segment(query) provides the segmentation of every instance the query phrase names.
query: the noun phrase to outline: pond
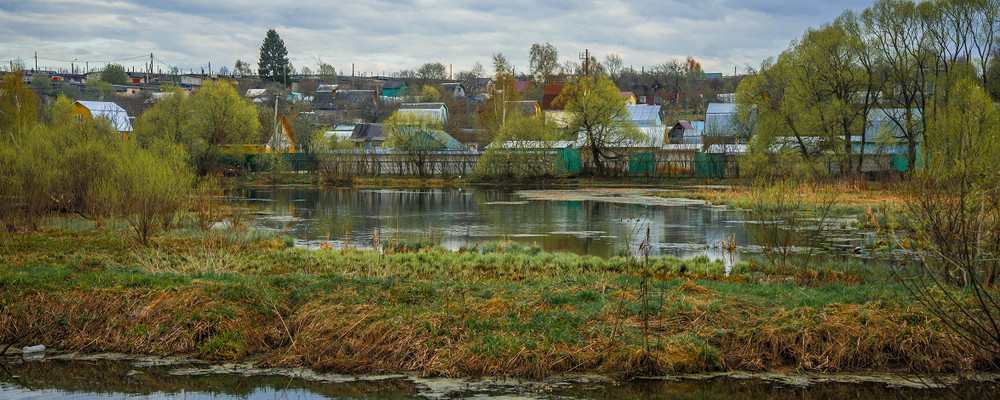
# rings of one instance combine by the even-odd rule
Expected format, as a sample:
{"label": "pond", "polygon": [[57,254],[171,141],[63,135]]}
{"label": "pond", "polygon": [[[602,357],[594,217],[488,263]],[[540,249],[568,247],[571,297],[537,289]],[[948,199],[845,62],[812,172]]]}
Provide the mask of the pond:
{"label": "pond", "polygon": [[[746,221],[743,213],[695,201],[650,197],[627,190],[605,190],[598,195],[584,191],[520,191],[485,189],[438,189],[374,190],[320,188],[259,188],[246,190],[244,200],[254,215],[254,224],[263,229],[276,230],[292,236],[297,245],[307,247],[326,245],[337,247],[372,248],[374,234],[378,231],[381,241],[430,241],[453,250],[468,245],[480,245],[487,242],[506,241],[539,246],[545,251],[566,252],[604,257],[626,254],[628,248],[636,249],[648,237],[650,256],[670,255],[685,258],[702,254],[731,263],[739,259],[740,253],[760,252],[768,240],[782,236],[783,232],[766,232],[769,225],[758,221]],[[824,233],[810,236],[808,241],[795,245],[799,253],[811,251],[824,253],[824,257],[850,257],[866,240],[855,228],[856,217],[845,218],[824,220]],[[729,243],[738,246],[739,252],[725,251]],[[787,233],[788,227],[772,228]]]}
{"label": "pond", "polygon": [[494,398],[667,399],[818,399],[841,398],[871,399],[894,398],[925,399],[938,398],[944,394],[978,398],[994,389],[995,383],[987,381],[957,381],[946,388],[911,377],[891,377],[867,379],[863,376],[831,378],[785,375],[779,377],[770,375],[680,376],[658,379],[617,382],[605,378],[590,376],[566,377],[537,381],[474,379],[419,378],[405,375],[359,377],[313,373],[305,370],[285,369],[256,369],[249,365],[210,365],[184,362],[161,366],[158,360],[92,359],[85,361],[63,359],[26,361],[9,357],[0,362],[0,398],[22,400],[151,398],[156,399],[404,399],[449,398]]}

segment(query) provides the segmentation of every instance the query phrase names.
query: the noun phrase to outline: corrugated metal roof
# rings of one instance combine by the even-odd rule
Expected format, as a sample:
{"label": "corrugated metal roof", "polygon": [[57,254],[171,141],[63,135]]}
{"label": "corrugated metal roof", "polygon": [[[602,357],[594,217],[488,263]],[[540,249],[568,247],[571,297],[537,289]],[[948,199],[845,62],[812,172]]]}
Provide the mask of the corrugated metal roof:
{"label": "corrugated metal roof", "polygon": [[736,104],[730,103],[709,103],[706,110],[706,114],[729,114],[733,113]]}
{"label": "corrugated metal roof", "polygon": [[355,125],[351,138],[352,140],[359,141],[385,141],[385,136],[382,130],[382,124],[373,124],[367,123],[365,124],[359,124]]}
{"label": "corrugated metal roof", "polygon": [[76,101],[76,103],[81,105],[89,110],[93,118],[103,118],[107,120],[120,132],[132,132],[132,127],[129,117],[123,108],[112,102],[82,101]]}
{"label": "corrugated metal roof", "polygon": [[312,100],[312,107],[315,109],[334,109],[335,97],[334,92],[316,92]]}
{"label": "corrugated metal roof", "polygon": [[375,104],[375,94],[374,90],[348,90],[337,92],[334,99],[337,105],[349,105],[361,110],[366,107],[373,107]]}

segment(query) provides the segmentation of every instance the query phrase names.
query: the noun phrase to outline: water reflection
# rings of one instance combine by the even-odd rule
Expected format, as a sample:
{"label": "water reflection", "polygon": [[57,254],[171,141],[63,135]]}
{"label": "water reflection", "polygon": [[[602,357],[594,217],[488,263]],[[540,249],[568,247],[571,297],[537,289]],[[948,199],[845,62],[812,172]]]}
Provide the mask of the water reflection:
{"label": "water reflection", "polygon": [[139,397],[151,399],[399,399],[425,398],[417,395],[418,389],[412,382],[401,379],[370,381],[355,381],[337,384],[315,382],[284,376],[247,376],[235,374],[179,375],[171,368],[140,368],[129,362],[103,360],[99,361],[59,361],[29,362],[11,365],[0,364],[0,398],[21,400],[134,398]]}
{"label": "water reflection", "polygon": [[0,360],[0,398],[21,400],[138,398],[161,399],[400,399],[435,398],[566,398],[599,399],[836,399],[843,398],[870,399],[894,398],[931,399],[946,395],[955,398],[981,398],[996,391],[992,382],[965,382],[946,389],[931,389],[921,386],[900,388],[881,383],[816,383],[806,386],[789,386],[766,380],[729,378],[662,380],[640,380],[621,382],[593,382],[588,378],[581,381],[557,379],[547,381],[420,379],[405,377],[367,380],[348,377],[337,381],[319,381],[304,379],[297,376],[279,376],[266,373],[217,373],[190,375],[184,373],[185,367],[155,367],[141,366],[128,361],[71,361],[13,362]]}
{"label": "water reflection", "polygon": [[730,240],[745,250],[761,247],[753,240],[767,235],[748,235],[748,229],[761,229],[745,223],[740,213],[717,207],[701,206],[658,206],[591,201],[545,200],[526,200],[509,191],[477,189],[371,190],[297,188],[250,189],[245,193],[247,204],[258,213],[257,225],[291,234],[300,245],[313,247],[327,242],[336,247],[349,246],[370,249],[374,231],[380,231],[382,240],[433,240],[450,249],[492,241],[507,240],[529,245],[538,244],[545,250],[610,257],[622,252],[629,243],[635,245],[644,240],[648,226],[651,256],[671,255],[685,258],[704,253],[715,259],[726,259],[723,243]]}

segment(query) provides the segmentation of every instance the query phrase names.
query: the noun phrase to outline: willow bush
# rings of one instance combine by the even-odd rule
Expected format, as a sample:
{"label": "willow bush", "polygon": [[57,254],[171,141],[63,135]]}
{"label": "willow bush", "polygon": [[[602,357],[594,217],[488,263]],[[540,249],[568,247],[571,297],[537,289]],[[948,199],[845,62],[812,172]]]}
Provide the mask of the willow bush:
{"label": "willow bush", "polygon": [[[0,226],[7,231],[29,231],[38,229],[42,220],[51,213],[57,212],[77,214],[95,221],[99,227],[107,217],[116,216],[126,219],[134,229],[140,243],[145,243],[159,228],[171,225],[178,211],[186,205],[192,182],[191,168],[185,162],[186,154],[181,147],[162,141],[154,141],[145,147],[129,142],[107,121],[101,118],[77,120],[72,112],[73,102],[61,95],[54,104],[40,113],[32,107],[3,107],[8,110],[26,115],[15,115],[0,125],[0,191]],[[6,87],[19,84],[5,79],[4,103],[36,102],[32,96]],[[11,93],[22,97],[12,98]]]}

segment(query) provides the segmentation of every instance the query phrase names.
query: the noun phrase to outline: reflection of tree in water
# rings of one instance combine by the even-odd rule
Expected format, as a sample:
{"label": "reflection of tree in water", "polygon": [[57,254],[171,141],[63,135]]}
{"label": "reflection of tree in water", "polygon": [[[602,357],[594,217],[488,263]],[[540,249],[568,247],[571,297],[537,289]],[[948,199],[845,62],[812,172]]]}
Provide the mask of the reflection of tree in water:
{"label": "reflection of tree in water", "polygon": [[[334,383],[313,382],[281,376],[246,376],[233,374],[171,375],[169,367],[137,368],[127,361],[46,361],[4,365],[0,377],[0,398],[5,394],[19,395],[11,390],[28,390],[32,397],[59,398],[68,396],[106,398],[118,395],[163,397],[181,395],[187,399],[274,398],[324,399],[328,398],[377,399],[402,399],[423,398],[417,386],[411,381],[404,379]],[[807,387],[789,387],[767,381],[718,378],[709,380],[689,380],[671,381],[641,380],[612,384],[577,384],[545,394],[561,397],[607,399],[774,399],[783,400],[853,398],[875,400],[885,398],[933,399],[952,392],[926,389],[890,388],[883,384],[843,384],[815,383]],[[983,398],[995,389],[988,383],[964,383],[953,388],[955,398]],[[489,391],[492,393],[527,394],[532,390],[527,384]],[[472,391],[456,394],[461,397],[471,397],[482,392]]]}
{"label": "reflection of tree in water", "polygon": [[[14,388],[23,388],[35,392],[42,390],[50,391],[50,398],[59,398],[71,394],[98,394],[94,397],[105,398],[112,394],[120,394],[150,396],[156,394],[183,394],[185,399],[245,398],[254,394],[274,394],[270,398],[279,398],[286,394],[290,398],[398,398],[416,398],[417,388],[412,382],[405,380],[362,381],[345,383],[321,383],[279,376],[257,376],[249,377],[231,374],[185,375],[170,375],[171,368],[137,368],[127,361],[46,361],[5,365],[0,382]],[[4,391],[0,388],[0,398]]]}
{"label": "reflection of tree in water", "polygon": [[[250,201],[256,210],[275,214],[258,221],[264,226],[285,231],[301,240],[321,240],[327,238],[342,242],[349,227],[352,246],[370,247],[372,232],[380,225],[383,239],[422,240],[432,235],[448,247],[456,249],[462,245],[507,240],[527,245],[537,244],[547,251],[560,251],[601,256],[614,256],[626,243],[626,239],[637,224],[650,227],[652,255],[691,256],[705,251],[704,246],[717,246],[722,239],[734,233],[740,246],[748,242],[742,224],[730,222],[732,213],[705,207],[665,207],[590,201],[527,201],[507,191],[481,189],[469,190],[447,189],[383,190],[321,189],[281,188],[247,191],[247,197],[274,201]],[[285,217],[296,217],[302,220],[291,220]]]}
{"label": "reflection of tree in water", "polygon": [[557,391],[552,394],[560,396],[608,399],[690,399],[695,400],[766,399],[787,400],[834,399],[849,398],[867,400],[876,400],[888,398],[901,398],[917,400],[950,397],[969,399],[982,398],[994,390],[990,385],[983,383],[964,384],[954,388],[954,394],[949,389],[935,390],[923,388],[889,388],[886,384],[868,383],[847,384],[827,383],[815,383],[805,387],[790,387],[763,380],[717,378],[710,380],[682,380],[678,381],[654,380],[638,380],[617,385],[604,385]]}

